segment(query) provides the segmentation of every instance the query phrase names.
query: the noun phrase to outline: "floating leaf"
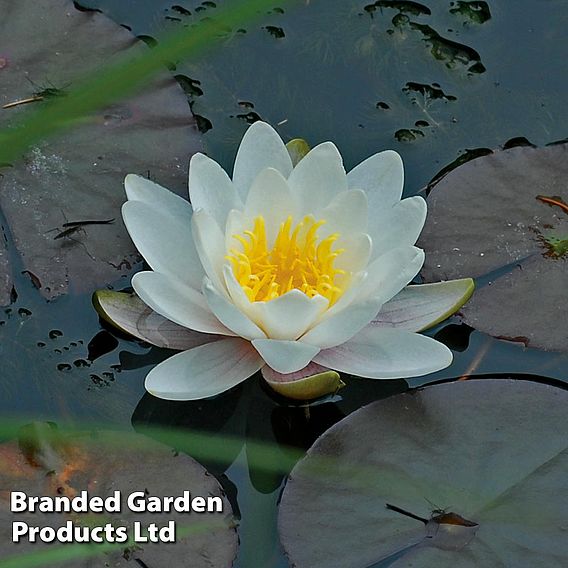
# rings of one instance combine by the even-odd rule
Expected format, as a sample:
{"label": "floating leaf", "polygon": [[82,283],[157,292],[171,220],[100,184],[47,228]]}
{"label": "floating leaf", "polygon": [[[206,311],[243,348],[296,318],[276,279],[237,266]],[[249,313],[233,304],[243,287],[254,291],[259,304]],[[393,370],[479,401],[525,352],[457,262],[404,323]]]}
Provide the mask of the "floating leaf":
{"label": "floating leaf", "polygon": [[429,214],[419,244],[426,250],[426,262],[422,273],[427,282],[469,276],[481,279],[476,294],[461,311],[468,325],[494,336],[522,342],[529,346],[552,350],[568,350],[568,253],[565,246],[568,235],[568,213],[563,202],[568,201],[568,145],[557,145],[541,149],[518,147],[473,160],[450,172],[435,185],[428,198]]}
{"label": "floating leaf", "polygon": [[404,567],[416,566],[463,568],[509,566],[520,568],[561,568],[568,558],[568,543],[565,532],[568,521],[568,424],[565,419],[568,392],[548,385],[521,381],[487,379],[439,385],[377,401],[355,412],[325,432],[292,471],[281,500],[279,519],[280,537],[292,566],[299,568],[367,568],[385,560],[381,566]]}
{"label": "floating leaf", "polygon": [[[200,146],[185,94],[172,78],[164,73],[147,86],[141,96],[116,104],[93,115],[80,126],[34,148],[10,167],[2,168],[0,179],[0,204],[24,267],[38,284],[43,295],[50,298],[70,291],[84,291],[116,279],[127,272],[139,257],[120,219],[120,206],[126,197],[122,188],[124,176],[131,172],[143,174],[181,193],[185,191],[187,159]],[[0,74],[0,126],[5,129],[35,105],[45,104],[55,96],[62,97],[78,73],[87,74],[117,57],[148,50],[127,31],[98,12],[77,10],[68,0],[5,0],[0,25],[0,56],[5,62]],[[12,285],[6,261],[0,261],[0,303],[6,303]],[[87,220],[107,220],[116,218],[112,224],[91,224],[63,229],[64,224]]]}
{"label": "floating leaf", "polygon": [[[158,566],[169,562],[181,567],[231,567],[237,548],[237,539],[230,506],[219,483],[195,460],[137,434],[119,432],[61,434],[53,424],[37,423],[26,427],[18,442],[6,442],[0,446],[0,482],[4,492],[0,530],[2,537],[1,554],[3,560],[36,550],[47,552],[57,544],[28,543],[26,537],[18,544],[11,543],[12,521],[25,521],[31,526],[61,527],[70,519],[76,526],[127,526],[131,537],[133,522],[140,521],[144,527],[153,522],[162,527],[172,520],[176,523],[176,543],[166,545],[129,542],[115,547],[109,552],[100,549],[96,556],[105,555],[98,563],[107,566]],[[121,512],[96,514],[88,513],[9,513],[9,491],[23,491],[29,496],[76,496],[86,489],[89,496],[110,497],[117,490],[121,492]],[[182,496],[184,491],[190,491],[191,497],[221,497],[223,511],[218,513],[144,512],[131,512],[126,503],[127,496],[136,490],[153,497]],[[93,566],[92,560],[75,558],[73,566],[82,567]],[[49,562],[50,567],[63,565]]]}

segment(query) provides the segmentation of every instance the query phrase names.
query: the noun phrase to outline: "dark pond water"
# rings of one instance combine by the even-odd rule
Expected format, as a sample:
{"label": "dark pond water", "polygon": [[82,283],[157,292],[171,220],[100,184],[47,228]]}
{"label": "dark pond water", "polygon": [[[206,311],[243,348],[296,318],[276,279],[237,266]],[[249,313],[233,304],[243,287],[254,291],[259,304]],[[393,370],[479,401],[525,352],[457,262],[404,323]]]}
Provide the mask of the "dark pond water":
{"label": "dark pond water", "polygon": [[[277,125],[284,138],[303,137],[312,144],[331,139],[340,147],[348,169],[375,151],[391,148],[402,154],[406,170],[406,195],[415,194],[450,163],[497,148],[531,143],[540,147],[567,138],[568,110],[564,96],[568,89],[568,71],[565,46],[568,13],[565,0],[504,0],[488,2],[487,10],[468,12],[461,3],[445,1],[371,3],[367,0],[307,0],[290,4],[277,2],[263,22],[226,36],[220,46],[197,61],[177,63],[175,71],[184,85],[201,128],[208,153],[230,170],[237,143],[248,124],[259,117]],[[193,428],[213,433],[307,448],[322,431],[363,404],[426,383],[470,375],[529,376],[546,381],[568,381],[568,355],[541,352],[491,338],[468,328],[454,318],[430,331],[455,350],[455,362],[448,370],[408,382],[353,379],[337,398],[307,409],[282,403],[262,388],[258,376],[212,402],[166,403],[144,393],[143,378],[150,368],[169,354],[126,339],[101,325],[88,297],[63,297],[49,303],[40,300],[29,280],[22,277],[16,284],[17,300],[0,315],[2,373],[4,377],[0,407],[3,416],[67,423],[93,422],[115,428],[149,424]],[[239,566],[286,567],[287,563],[280,551],[275,526],[275,507],[284,479],[248,469],[246,445],[229,468],[206,463],[223,482],[241,516]],[[161,0],[82,0],[81,4],[100,10],[138,35],[154,37],[216,10],[210,3],[179,1],[177,5]],[[117,290],[129,286],[126,278],[114,286]],[[186,16],[180,6],[193,13]]]}

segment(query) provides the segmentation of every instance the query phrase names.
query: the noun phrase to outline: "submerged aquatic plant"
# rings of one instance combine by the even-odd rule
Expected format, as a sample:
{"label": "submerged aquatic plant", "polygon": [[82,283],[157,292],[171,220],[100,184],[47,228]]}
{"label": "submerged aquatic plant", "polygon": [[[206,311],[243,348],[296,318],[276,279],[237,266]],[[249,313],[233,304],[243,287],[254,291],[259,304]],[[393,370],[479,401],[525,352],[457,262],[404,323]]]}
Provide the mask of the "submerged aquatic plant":
{"label": "submerged aquatic plant", "polygon": [[[270,125],[258,121],[248,129],[238,149],[232,180],[216,162],[201,153],[192,156],[189,174],[190,203],[155,183],[133,174],[124,180],[128,200],[121,211],[130,236],[152,269],[136,274],[131,281],[135,292],[146,305],[168,320],[196,333],[213,334],[208,343],[182,351],[155,367],[146,378],[146,390],[160,398],[183,400],[198,399],[222,393],[261,369],[265,379],[275,388],[317,375],[330,379],[329,368],[374,379],[404,378],[427,374],[449,366],[453,357],[448,347],[416,332],[449,316],[467,300],[474,286],[470,279],[404,288],[416,276],[424,261],[424,252],[414,245],[426,218],[426,202],[419,196],[402,200],[403,168],[400,156],[392,150],[373,155],[346,174],[339,151],[332,142],[325,142],[312,149],[294,166],[284,142]],[[291,395],[307,398],[321,394],[307,387]]]}

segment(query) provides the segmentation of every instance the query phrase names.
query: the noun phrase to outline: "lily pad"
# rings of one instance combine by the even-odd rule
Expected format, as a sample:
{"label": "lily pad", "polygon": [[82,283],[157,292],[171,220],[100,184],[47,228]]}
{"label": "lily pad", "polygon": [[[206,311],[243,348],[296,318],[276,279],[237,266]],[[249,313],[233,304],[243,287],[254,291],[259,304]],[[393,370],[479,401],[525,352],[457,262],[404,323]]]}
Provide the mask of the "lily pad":
{"label": "lily pad", "polygon": [[[237,538],[230,505],[216,479],[193,459],[137,434],[112,432],[61,434],[52,423],[37,423],[26,427],[18,442],[6,442],[0,446],[1,465],[0,479],[3,490],[0,531],[2,535],[1,555],[3,559],[41,550],[47,554],[54,545],[27,542],[27,538],[16,544],[11,542],[12,521],[25,521],[31,526],[50,526],[57,529],[71,519],[75,526],[126,526],[131,537],[133,522],[140,521],[144,527],[152,523],[162,526],[173,520],[176,525],[176,544],[145,543],[116,545],[112,551],[99,556],[99,564],[115,568],[127,566],[159,566],[171,563],[181,567],[230,567],[237,551]],[[23,491],[29,496],[76,496],[86,489],[89,496],[110,497],[117,490],[121,492],[121,512],[94,515],[90,513],[9,513],[9,491]],[[131,512],[126,503],[127,495],[139,490],[149,497],[182,496],[184,491],[190,491],[191,497],[217,497],[221,499],[223,511],[214,513],[148,512]],[[93,559],[74,558],[73,567],[93,566]],[[55,567],[66,563],[48,562],[47,566]]]}
{"label": "lily pad", "polygon": [[452,171],[435,184],[428,198],[429,214],[418,245],[426,250],[426,261],[422,274],[427,282],[469,276],[479,279],[477,292],[461,311],[467,325],[497,337],[521,342],[528,346],[549,350],[568,351],[568,247],[568,185],[568,144],[539,149],[519,147],[475,159]]}
{"label": "lily pad", "polygon": [[370,566],[460,568],[511,566],[518,568],[559,568],[567,563],[568,543],[565,532],[568,521],[568,424],[565,419],[568,391],[542,384],[522,381],[484,379],[437,385],[375,402],[351,414],[322,435],[292,472],[282,496],[279,517],[281,541],[294,568],[366,568]]}
{"label": "lily pad", "polygon": [[[90,290],[124,275],[139,258],[120,218],[120,206],[124,200],[123,179],[130,172],[142,174],[180,193],[185,194],[187,162],[191,154],[201,148],[185,94],[165,70],[135,98],[115,104],[92,115],[81,125],[32,149],[11,167],[2,167],[0,179],[0,205],[24,269],[45,297],[51,298],[64,293]],[[0,126],[8,129],[21,114],[55,96],[62,97],[77,77],[97,70],[114,58],[150,49],[129,32],[98,12],[79,11],[68,0],[5,0],[0,25],[0,57],[4,63],[0,70],[0,108]],[[5,304],[12,285],[8,263],[0,260],[0,301]],[[113,223],[84,225],[80,228],[63,224],[81,221],[108,221]]]}

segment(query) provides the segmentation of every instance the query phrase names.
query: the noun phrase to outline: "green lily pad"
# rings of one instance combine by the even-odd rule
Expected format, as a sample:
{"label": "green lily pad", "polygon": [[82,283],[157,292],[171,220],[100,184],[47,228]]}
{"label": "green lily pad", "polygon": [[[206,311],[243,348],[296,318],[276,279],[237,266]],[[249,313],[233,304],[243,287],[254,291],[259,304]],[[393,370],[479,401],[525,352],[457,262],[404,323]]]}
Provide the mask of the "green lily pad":
{"label": "green lily pad", "polygon": [[[133,536],[132,523],[139,521],[144,527],[154,522],[161,527],[173,520],[176,525],[176,544],[145,543],[116,545],[111,551],[97,555],[97,564],[115,568],[127,566],[159,566],[172,563],[180,567],[222,568],[231,566],[236,555],[237,541],[231,507],[218,481],[193,459],[137,434],[120,432],[60,433],[52,423],[36,423],[24,428],[18,441],[6,442],[0,445],[0,482],[3,489],[0,530],[2,536],[1,553],[3,560],[27,553],[43,551],[46,555],[59,544],[28,543],[26,538],[15,544],[11,542],[12,521],[24,521],[30,526],[50,526],[57,529],[70,520],[77,526],[104,526],[108,524],[128,527],[128,534]],[[121,511],[113,513],[9,513],[9,491],[23,491],[29,496],[78,496],[84,489],[90,496],[110,497],[117,490],[121,492]],[[182,496],[184,491],[190,491],[191,497],[220,497],[223,511],[214,513],[150,512],[132,512],[127,506],[126,498],[136,490],[153,497]],[[72,565],[80,568],[94,566],[92,558],[75,558]],[[66,562],[49,562],[46,556],[46,567],[67,566]]]}
{"label": "green lily pad", "polygon": [[[185,194],[188,157],[201,147],[184,92],[164,70],[137,98],[120,102],[91,116],[81,125],[32,149],[11,167],[2,167],[0,179],[0,206],[6,220],[5,232],[10,235],[25,270],[44,297],[51,298],[64,293],[92,290],[127,273],[139,256],[129,238],[120,216],[120,207],[125,198],[122,187],[124,176],[131,172],[142,174],[180,193]],[[22,114],[56,96],[62,97],[78,76],[97,70],[114,58],[147,50],[147,46],[134,40],[132,34],[100,13],[77,10],[69,0],[6,0],[2,5],[0,28],[0,57],[4,63],[0,70],[0,108],[0,127],[9,128]],[[0,304],[7,303],[12,285],[9,262],[0,260]],[[63,226],[68,222],[105,220],[113,223],[87,225],[80,229]]]}
{"label": "green lily pad", "polygon": [[542,384],[522,381],[484,379],[437,385],[372,403],[347,417],[324,433],[292,471],[282,497],[279,515],[281,542],[294,568],[364,568],[369,566],[460,568],[511,566],[518,568],[558,568],[565,566],[568,550],[566,531],[568,524],[568,423],[565,419],[568,391]]}
{"label": "green lily pad", "polygon": [[519,147],[475,159],[452,171],[435,184],[428,198],[429,214],[419,244],[427,253],[422,275],[427,282],[469,276],[479,279],[477,292],[461,311],[466,323],[479,330],[500,338],[521,342],[528,346],[549,350],[568,351],[568,305],[566,293],[568,286],[568,249],[564,246],[568,239],[568,192],[566,182],[568,175],[568,144],[539,149]]}

